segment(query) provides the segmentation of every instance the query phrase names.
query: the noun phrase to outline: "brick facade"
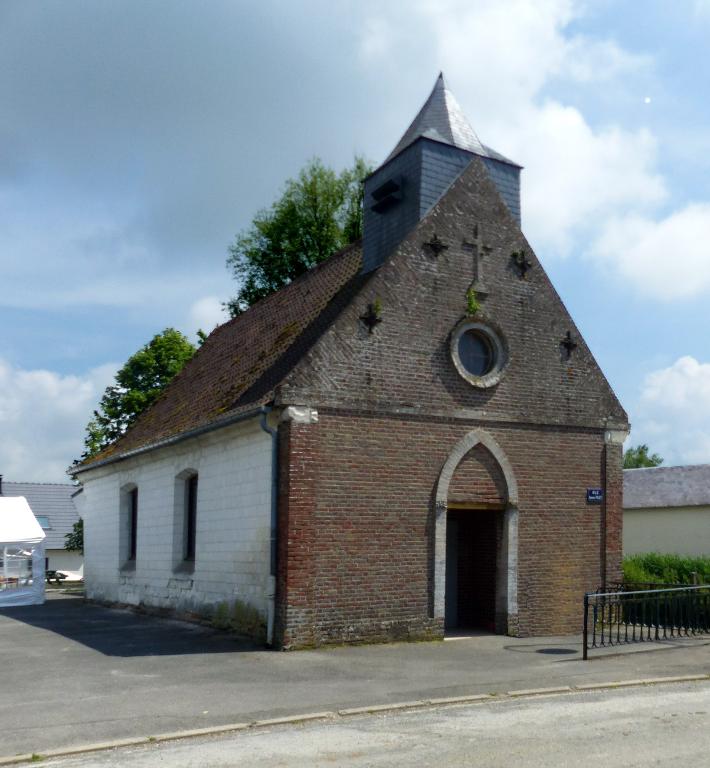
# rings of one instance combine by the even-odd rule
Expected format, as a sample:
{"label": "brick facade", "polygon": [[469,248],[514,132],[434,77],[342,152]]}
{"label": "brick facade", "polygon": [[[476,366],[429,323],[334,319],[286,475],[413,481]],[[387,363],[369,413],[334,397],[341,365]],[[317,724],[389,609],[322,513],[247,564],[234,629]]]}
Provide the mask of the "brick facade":
{"label": "brick facade", "polygon": [[503,473],[494,456],[483,446],[479,444],[468,452],[457,466],[450,483],[448,494],[449,501],[453,503],[466,503],[474,506],[481,505],[498,505],[502,507],[507,503],[507,488]]}
{"label": "brick facade", "polygon": [[[443,622],[433,616],[432,566],[434,517],[433,491],[452,445],[477,424],[455,421],[441,423],[409,417],[385,417],[375,414],[321,411],[317,425],[282,425],[282,459],[288,466],[281,485],[279,612],[278,638],[288,648],[332,642],[424,638],[443,634]],[[580,598],[584,591],[595,589],[600,585],[601,508],[586,504],[585,488],[602,486],[602,462],[605,448],[604,431],[507,425],[486,426],[517,468],[519,501],[518,633],[523,636],[576,632],[581,626]],[[620,504],[607,497],[607,531],[620,527]],[[452,485],[462,499],[458,477]]]}
{"label": "brick facade", "polygon": [[[436,490],[442,468],[456,444],[472,430],[483,429],[501,449],[517,482],[515,550],[507,571],[512,583],[502,628],[522,636],[553,634],[580,630],[582,594],[619,574],[621,546],[621,446],[606,443],[607,431],[626,428],[625,414],[562,303],[492,183],[481,160],[474,158],[459,179],[364,286],[277,390],[277,404],[306,403],[320,412],[318,424],[281,426],[281,548],[277,637],[285,648],[337,642],[442,636],[443,616],[435,604]],[[481,268],[486,290],[476,320],[487,323],[503,338],[509,362],[499,383],[485,390],[472,387],[454,368],[449,347],[452,330],[466,315],[466,292],[476,275],[471,253],[461,246],[474,237],[476,226],[487,249]],[[453,506],[508,504],[506,482],[498,460],[481,444],[465,455],[451,477],[446,502]],[[376,297],[382,303],[382,322],[370,334],[358,317]],[[510,254],[523,248],[534,266],[523,280],[515,269]],[[605,504],[596,506],[586,503],[586,488],[606,488]],[[450,247],[436,258],[423,244],[435,234]],[[561,343],[568,330],[578,345],[568,357]]]}

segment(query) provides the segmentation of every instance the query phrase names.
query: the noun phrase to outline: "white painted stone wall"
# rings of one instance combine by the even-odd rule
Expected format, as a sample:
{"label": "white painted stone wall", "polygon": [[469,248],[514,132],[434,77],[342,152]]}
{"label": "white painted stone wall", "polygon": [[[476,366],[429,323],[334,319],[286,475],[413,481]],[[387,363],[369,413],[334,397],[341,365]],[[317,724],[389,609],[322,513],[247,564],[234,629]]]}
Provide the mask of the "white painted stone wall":
{"label": "white painted stone wall", "polygon": [[81,553],[58,549],[45,549],[45,555],[48,560],[48,570],[60,570],[76,572],[80,571],[83,561],[83,557]]}
{"label": "white painted stone wall", "polygon": [[623,551],[625,555],[653,552],[698,556],[710,556],[710,505],[690,507],[642,509],[625,509],[623,515]]}
{"label": "white painted stone wall", "polygon": [[[82,474],[80,478],[84,486],[85,581],[88,598],[136,605],[141,604],[195,612],[204,607],[240,599],[266,615],[269,574],[271,462],[271,439],[256,418]],[[181,493],[175,477],[189,469],[198,472],[196,553],[193,572],[180,563],[179,541],[174,541],[175,525],[181,525],[176,514],[176,493]],[[132,569],[121,551],[121,490],[131,483],[138,487],[137,555]]]}

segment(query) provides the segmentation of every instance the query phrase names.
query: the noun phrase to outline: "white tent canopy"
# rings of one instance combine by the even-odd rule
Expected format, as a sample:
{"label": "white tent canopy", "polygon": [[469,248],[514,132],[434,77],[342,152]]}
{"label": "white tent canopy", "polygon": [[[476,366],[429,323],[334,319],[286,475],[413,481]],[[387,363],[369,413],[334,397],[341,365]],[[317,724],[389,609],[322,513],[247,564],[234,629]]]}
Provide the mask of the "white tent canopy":
{"label": "white tent canopy", "polygon": [[27,500],[23,497],[0,497],[0,607],[40,604],[44,602],[44,549],[43,542],[45,534],[32,512]]}
{"label": "white tent canopy", "polygon": [[20,542],[31,544],[39,543],[44,540],[45,534],[32,512],[27,500],[23,497],[0,497],[0,545],[9,544]]}

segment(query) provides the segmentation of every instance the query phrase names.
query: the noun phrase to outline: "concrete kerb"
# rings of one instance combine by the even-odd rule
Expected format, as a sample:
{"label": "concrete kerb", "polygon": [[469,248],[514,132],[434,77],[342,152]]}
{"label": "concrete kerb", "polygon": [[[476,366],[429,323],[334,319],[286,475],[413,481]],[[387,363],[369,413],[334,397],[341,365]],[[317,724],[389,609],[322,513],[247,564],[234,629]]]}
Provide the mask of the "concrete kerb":
{"label": "concrete kerb", "polygon": [[569,686],[560,686],[558,687],[554,687],[530,689],[513,690],[507,692],[507,696],[512,698],[527,697],[566,693],[572,692],[574,690]]}
{"label": "concrete kerb", "polygon": [[710,674],[699,674],[697,675],[686,675],[666,677],[636,679],[603,683],[598,683],[582,684],[575,687],[575,690],[584,691],[652,685],[710,680]]}
{"label": "concrete kerb", "polygon": [[311,713],[165,733],[154,736],[119,739],[111,741],[43,751],[39,753],[29,753],[0,757],[0,766],[15,765],[63,757],[127,747],[142,746],[190,738],[220,735],[232,732],[350,717],[356,715],[379,714],[431,707],[454,706],[510,699],[530,698],[538,696],[567,695],[573,693],[699,681],[710,681],[710,674],[700,674],[636,679],[545,688],[514,690],[503,693],[478,694],[390,703],[329,711]]}

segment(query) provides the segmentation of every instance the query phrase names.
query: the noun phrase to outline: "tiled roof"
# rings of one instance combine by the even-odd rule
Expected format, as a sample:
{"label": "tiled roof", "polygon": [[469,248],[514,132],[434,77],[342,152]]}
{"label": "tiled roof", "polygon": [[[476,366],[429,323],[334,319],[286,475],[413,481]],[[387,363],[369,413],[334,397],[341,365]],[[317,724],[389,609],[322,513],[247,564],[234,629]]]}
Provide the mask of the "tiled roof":
{"label": "tiled roof", "polygon": [[46,537],[45,544],[45,549],[63,549],[65,544],[65,535],[71,531],[74,523],[78,521],[79,517],[71,496],[76,490],[76,486],[69,484],[34,483],[10,482],[3,480],[2,485],[2,496],[9,497],[25,496],[35,516],[47,516],[51,528],[45,530]]}
{"label": "tiled roof", "polygon": [[86,466],[160,443],[188,432],[225,421],[232,416],[272,400],[274,389],[308,348],[329,318],[328,307],[335,311],[339,305],[334,299],[349,286],[354,289],[361,263],[360,243],[356,243],[337,253],[281,289],[255,304],[242,314],[215,329],[202,346],[151,407],[144,412],[122,438],[82,466]]}
{"label": "tiled roof", "polygon": [[418,139],[423,137],[444,143],[476,154],[516,165],[500,154],[482,144],[452,93],[447,87],[441,72],[429,97],[385,162],[390,160]]}
{"label": "tiled roof", "polygon": [[684,466],[647,468],[624,470],[624,501],[623,505],[625,509],[710,505],[710,464]]}

